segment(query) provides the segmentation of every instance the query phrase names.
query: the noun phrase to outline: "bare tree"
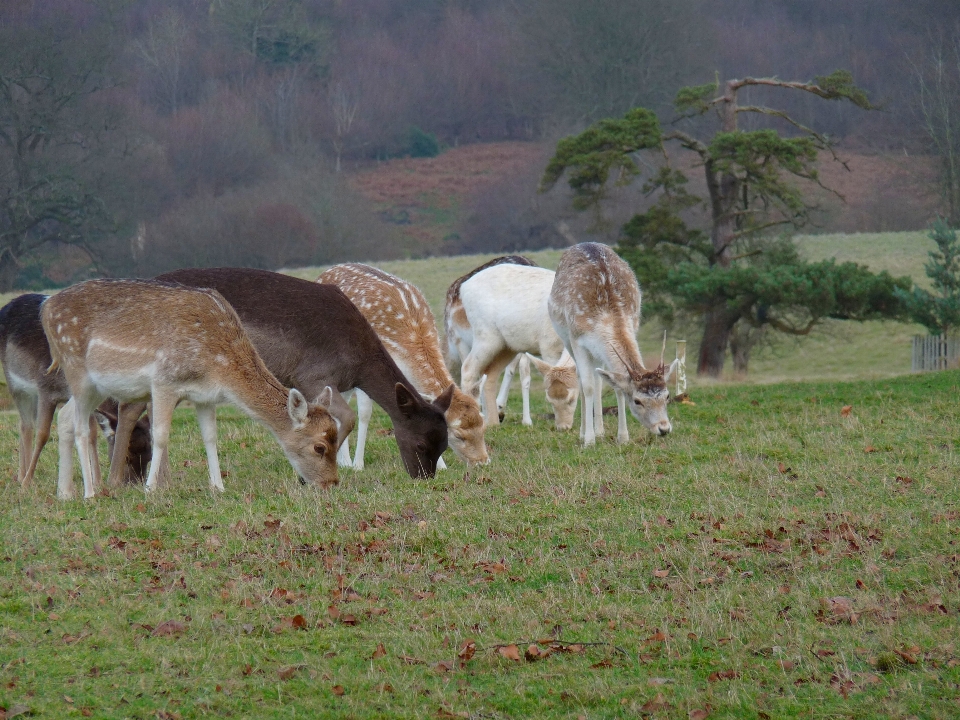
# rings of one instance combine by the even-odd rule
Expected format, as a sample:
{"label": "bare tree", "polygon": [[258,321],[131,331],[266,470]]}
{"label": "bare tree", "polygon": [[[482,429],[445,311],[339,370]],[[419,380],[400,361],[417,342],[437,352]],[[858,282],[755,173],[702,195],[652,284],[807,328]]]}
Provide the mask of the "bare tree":
{"label": "bare tree", "polygon": [[138,55],[153,76],[157,85],[160,104],[163,109],[172,114],[178,111],[181,98],[181,78],[184,51],[189,33],[188,28],[182,16],[174,9],[168,9],[156,20],[150,23],[144,38],[135,42],[134,47]]}
{"label": "bare tree", "polygon": [[960,31],[956,31],[948,41],[941,38],[931,43],[928,57],[919,62],[911,61],[917,88],[917,107],[924,133],[938,158],[940,174],[939,185],[951,224],[955,226],[960,225]]}
{"label": "bare tree", "polygon": [[331,103],[335,124],[335,135],[333,141],[334,150],[336,155],[335,169],[338,174],[341,170],[341,158],[344,148],[344,143],[351,130],[359,109],[359,102],[344,90],[342,83],[338,82],[332,94]]}

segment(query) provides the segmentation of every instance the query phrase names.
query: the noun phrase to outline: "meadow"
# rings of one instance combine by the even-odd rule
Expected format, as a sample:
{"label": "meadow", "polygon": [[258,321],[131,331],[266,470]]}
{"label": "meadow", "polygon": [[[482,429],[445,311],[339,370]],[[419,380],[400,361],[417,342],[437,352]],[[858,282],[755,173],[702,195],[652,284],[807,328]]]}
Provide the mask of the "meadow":
{"label": "meadow", "polygon": [[[433,480],[412,480],[404,473],[384,415],[375,413],[364,471],[341,470],[341,485],[327,492],[301,487],[271,436],[233,409],[220,410],[220,449],[226,493],[211,496],[197,424],[190,409],[177,410],[172,437],[173,486],[150,497],[131,486],[89,502],[57,502],[55,439],[42,457],[35,485],[21,492],[15,483],[17,414],[0,415],[0,717],[192,718],[197,717],[609,718],[956,717],[960,711],[960,490],[957,485],[959,372],[904,376],[897,343],[915,330],[907,326],[875,324],[830,330],[800,345],[773,347],[747,383],[691,383],[691,404],[671,404],[674,434],[651,440],[630,420],[631,442],[615,445],[611,417],[598,447],[582,450],[576,434],[553,431],[542,392],[534,382],[534,428],[519,425],[519,393],[513,393],[505,424],[488,432],[492,464],[469,471],[455,460]],[[436,309],[448,281],[483,260],[475,256],[383,265],[421,285]],[[915,273],[927,252],[918,233],[915,249],[889,262],[895,274]],[[840,345],[835,373],[809,366],[833,345]],[[861,250],[834,245],[810,243],[809,254]],[[649,328],[640,345],[648,348],[659,331]],[[865,247],[885,240],[850,236]],[[555,255],[532,254],[546,266]]]}

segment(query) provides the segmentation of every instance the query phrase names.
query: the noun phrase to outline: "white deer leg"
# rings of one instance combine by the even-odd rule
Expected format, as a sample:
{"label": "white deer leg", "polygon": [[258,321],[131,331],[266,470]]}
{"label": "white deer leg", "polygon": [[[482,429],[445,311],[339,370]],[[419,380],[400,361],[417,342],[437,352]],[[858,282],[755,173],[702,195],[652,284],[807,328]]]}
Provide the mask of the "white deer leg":
{"label": "white deer leg", "polygon": [[88,499],[94,497],[98,489],[97,482],[99,475],[99,462],[96,453],[91,451],[92,446],[91,437],[91,415],[97,404],[95,397],[90,390],[74,397],[74,422],[75,440],[80,462],[84,485],[84,498]]}
{"label": "white deer leg", "polygon": [[158,489],[161,466],[168,464],[169,437],[173,414],[178,401],[176,397],[160,393],[153,389],[151,405],[151,430],[153,445],[153,459],[145,486],[145,492],[149,493]]}
{"label": "white deer leg", "polygon": [[[338,450],[337,457],[337,463],[339,467],[352,467],[352,462],[349,447],[349,436],[344,438]],[[347,403],[354,394],[352,390],[351,390],[341,394]]]}
{"label": "white deer leg", "polygon": [[519,354],[504,368],[504,376],[496,400],[497,404],[498,414],[501,418],[504,416],[510,389],[511,383],[523,355]]}
{"label": "white deer leg", "polygon": [[358,417],[357,428],[357,437],[355,450],[353,467],[358,470],[364,469],[364,456],[367,433],[373,410],[373,402],[368,395],[358,388],[355,392],[357,400]]}
{"label": "white deer leg", "polygon": [[530,394],[531,382],[530,361],[527,354],[523,353],[517,356],[520,358],[519,367],[519,372],[521,380],[522,404],[523,409],[522,424],[528,426],[532,426],[532,419],[530,413]]}
{"label": "white deer leg", "polygon": [[197,418],[206,452],[209,472],[211,490],[224,491],[218,456],[217,443],[216,405],[195,404]]}
{"label": "white deer leg", "polygon": [[626,396],[620,389],[615,389],[615,393],[617,398],[618,414],[618,424],[617,443],[622,444],[629,442],[629,434],[627,426]]}
{"label": "white deer leg", "polygon": [[58,432],[59,465],[58,474],[58,488],[57,497],[61,500],[75,500],[76,494],[73,478],[73,449],[75,438],[74,424],[75,420],[75,404],[72,397],[60,410],[57,416]]}
{"label": "white deer leg", "polygon": [[574,353],[582,394],[581,423],[581,435],[584,446],[593,446],[596,441],[594,422],[595,418],[594,408],[596,385],[594,380],[595,370],[588,352],[576,345]]}
{"label": "white deer leg", "polygon": [[598,437],[604,435],[603,404],[604,378],[597,371],[594,374],[595,391],[594,422],[595,432]]}

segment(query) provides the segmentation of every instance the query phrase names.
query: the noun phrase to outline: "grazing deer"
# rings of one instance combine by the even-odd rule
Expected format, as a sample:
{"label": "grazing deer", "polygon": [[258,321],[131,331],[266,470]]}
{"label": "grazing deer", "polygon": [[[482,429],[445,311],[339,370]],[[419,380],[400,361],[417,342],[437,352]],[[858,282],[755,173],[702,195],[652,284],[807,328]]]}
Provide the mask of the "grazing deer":
{"label": "grazing deer", "polygon": [[[75,404],[75,428],[84,482],[84,497],[96,495],[97,457],[90,452],[88,417],[105,396],[127,403],[151,398],[154,452],[165,461],[174,409],[182,399],[194,403],[207,456],[211,488],[223,490],[217,452],[216,405],[230,401],[272,431],[301,480],[325,486],[337,483],[335,423],[326,408],[331,394],[321,394],[316,403],[309,403],[297,389],[288,390],[266,369],[230,305],[215,291],[150,281],[128,280],[90,280],[68,288],[44,301],[40,314],[53,359],[50,370],[63,370]],[[147,492],[155,488],[161,462],[153,462],[146,484]]]}
{"label": "grazing deer", "polygon": [[386,411],[394,424],[394,434],[406,470],[411,477],[434,477],[439,457],[447,447],[447,425],[444,416],[453,398],[449,388],[431,403],[423,400],[397,366],[368,322],[339,288],[262,270],[231,268],[183,269],[162,275],[157,279],[191,286],[214,288],[231,303],[267,367],[286,385],[300,389],[309,396],[328,385],[344,393],[357,387]]}
{"label": "grazing deer", "polygon": [[[480,379],[484,374],[488,377],[483,389],[486,422],[491,425],[499,424],[495,381],[518,353],[528,352],[537,354],[552,367],[560,362],[565,347],[551,325],[547,311],[547,301],[554,278],[554,272],[542,268],[505,263],[491,266],[467,279],[459,286],[459,300],[462,306],[463,318],[455,311],[444,313],[453,320],[448,335],[458,334],[456,353],[467,350],[461,370],[462,388],[474,395],[480,395]],[[570,429],[578,394],[576,377],[568,371],[546,372],[548,394],[547,398],[554,407],[557,429]],[[555,382],[569,385],[561,392]]]}
{"label": "grazing deer", "polygon": [[[41,305],[48,296],[37,294],[25,294],[16,298],[0,309],[0,357],[8,387],[20,414],[20,436],[18,480],[24,487],[32,481],[42,450],[49,439],[54,414],[58,405],[69,401],[70,391],[62,372],[46,373],[52,361],[49,346],[41,324]],[[151,458],[149,418],[145,417],[130,426],[133,437],[125,463],[116,463],[117,474],[131,482],[142,481]],[[111,461],[114,449],[112,435],[118,421],[115,402],[107,400],[98,408],[96,416],[108,439]],[[60,435],[72,436],[72,417],[68,428],[60,427]],[[95,449],[96,433],[93,429],[91,441]]]}
{"label": "grazing deer", "polygon": [[630,411],[651,433],[665,435],[673,429],[667,415],[668,388],[667,381],[676,368],[676,361],[665,370],[662,357],[657,367],[652,370],[645,368],[636,340],[640,318],[641,292],[631,268],[607,246],[588,242],[573,246],[562,254],[549,300],[549,314],[556,331],[575,360],[583,397],[581,412],[581,438],[585,446],[594,445],[597,432],[602,433],[601,376],[613,385],[618,401],[618,442],[627,442],[629,438],[626,422],[625,397],[630,396]]}
{"label": "grazing deer", "polygon": [[[445,414],[448,430],[448,445],[468,466],[487,463],[489,459],[484,440],[484,425],[477,401],[457,388],[444,362],[434,317],[425,298],[419,289],[402,279],[370,266],[356,263],[347,263],[334,266],[321,274],[317,282],[338,286],[360,311],[373,328],[397,365],[421,395],[431,401],[446,392],[453,393]],[[362,469],[366,434],[372,411],[372,401],[362,391],[357,393],[359,427],[353,465]]]}

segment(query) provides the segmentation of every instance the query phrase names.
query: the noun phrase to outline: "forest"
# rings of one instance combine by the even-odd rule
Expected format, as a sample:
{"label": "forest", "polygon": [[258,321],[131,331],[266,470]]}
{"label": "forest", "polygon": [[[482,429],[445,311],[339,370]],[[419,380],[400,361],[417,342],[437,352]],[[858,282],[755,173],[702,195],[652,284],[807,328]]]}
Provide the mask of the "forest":
{"label": "forest", "polygon": [[[955,145],[939,143],[960,118],[960,6],[947,0],[852,0],[842,3],[819,0],[633,0],[351,0],[17,0],[0,6],[0,289],[53,287],[90,275],[151,275],[177,267],[230,264],[274,268],[320,263],[566,244],[561,236],[532,232],[535,222],[557,220],[564,202],[536,201],[536,183],[543,164],[501,192],[523,201],[488,196],[445,243],[411,248],[348,181],[350,174],[392,158],[426,156],[465,145],[512,140],[552,147],[559,138],[642,104],[669,120],[673,96],[681,86],[749,75],[805,80],[844,68],[879,108],[876,112],[800,96],[776,96],[775,103],[799,122],[861,154],[930,157],[941,192],[940,212],[956,214]],[[789,133],[790,127],[763,116],[748,119],[749,129],[769,124]],[[751,88],[744,100],[760,103],[775,92]],[[900,221],[911,227],[931,219],[926,210]],[[532,201],[541,217],[515,223]]]}

